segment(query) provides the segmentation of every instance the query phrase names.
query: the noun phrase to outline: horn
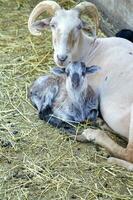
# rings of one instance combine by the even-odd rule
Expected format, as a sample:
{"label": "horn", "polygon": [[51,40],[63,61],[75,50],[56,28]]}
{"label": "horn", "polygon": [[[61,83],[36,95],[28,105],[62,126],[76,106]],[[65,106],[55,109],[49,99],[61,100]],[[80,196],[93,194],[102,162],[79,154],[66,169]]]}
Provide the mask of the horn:
{"label": "horn", "polygon": [[35,22],[35,21],[37,17],[41,15],[44,11],[47,11],[50,15],[54,15],[56,11],[60,9],[60,6],[54,1],[43,1],[38,4],[36,6],[31,13],[29,17],[28,24],[28,28],[31,34],[35,35],[39,35],[37,36],[41,35],[41,32],[35,29],[36,28],[31,25]]}
{"label": "horn", "polygon": [[80,3],[76,6],[75,6],[74,10],[75,9],[79,11],[79,15],[85,14],[93,18],[96,26],[96,35],[98,32],[99,24],[100,16],[99,18],[99,13],[97,7],[96,8],[95,4],[88,2],[84,1],[86,2],[82,2]]}

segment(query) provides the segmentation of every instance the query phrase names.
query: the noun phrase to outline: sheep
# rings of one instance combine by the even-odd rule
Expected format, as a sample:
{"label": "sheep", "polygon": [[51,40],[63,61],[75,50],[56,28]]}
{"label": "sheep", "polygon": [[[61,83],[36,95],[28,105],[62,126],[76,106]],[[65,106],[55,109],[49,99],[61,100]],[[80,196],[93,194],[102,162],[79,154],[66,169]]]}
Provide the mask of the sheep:
{"label": "sheep", "polygon": [[[100,17],[96,6],[92,3],[84,1],[80,3],[70,10],[66,10],[60,7],[59,4],[54,1],[43,1],[38,3],[29,16],[28,25],[29,30],[33,35],[40,36],[42,31],[46,28],[51,27],[54,53],[54,60],[57,65],[61,67],[65,67],[70,62],[77,60],[83,61],[88,66],[96,65],[101,67],[101,73],[97,73],[95,76],[88,76],[88,81],[93,90],[96,91],[99,87],[100,105],[100,111],[104,120],[112,130],[121,136],[125,137],[128,141],[128,146],[124,148],[117,144],[106,134],[101,131],[88,129],[83,132],[82,136],[93,142],[105,147],[113,156],[109,161],[125,166],[127,169],[131,168],[133,169],[133,97],[133,56],[133,46],[130,41],[115,37],[103,38],[98,38],[96,37],[98,30]],[[89,15],[95,22],[94,37],[89,37],[86,30],[90,30],[90,25],[81,19],[84,14]],[[37,17],[47,11],[50,16],[49,18],[36,21]],[[116,158],[120,158],[120,162],[116,159]]]}
{"label": "sheep", "polygon": [[133,31],[129,29],[124,29],[120,30],[119,32],[117,32],[115,36],[117,37],[124,38],[132,42],[133,42]]}
{"label": "sheep", "polygon": [[52,72],[55,75],[47,75],[39,77],[33,84],[30,89],[29,96],[33,105],[38,109],[40,118],[59,128],[64,126],[64,122],[73,123],[79,123],[84,121],[88,119],[95,122],[98,114],[98,91],[96,94],[89,85],[86,85],[86,79],[87,75],[98,71],[101,67],[95,66],[86,67],[84,63],[76,61],[72,63],[69,63],[67,67],[63,68],[57,67],[53,68]]}

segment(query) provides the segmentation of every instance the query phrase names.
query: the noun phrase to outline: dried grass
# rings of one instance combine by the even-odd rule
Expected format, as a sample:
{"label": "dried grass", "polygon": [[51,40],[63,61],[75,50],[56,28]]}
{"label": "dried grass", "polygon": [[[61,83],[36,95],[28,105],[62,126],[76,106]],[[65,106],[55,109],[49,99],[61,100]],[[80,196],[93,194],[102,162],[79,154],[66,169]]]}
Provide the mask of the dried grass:
{"label": "dried grass", "polygon": [[[132,173],[128,172],[121,168],[107,164],[106,159],[108,154],[104,149],[91,144],[82,144],[71,140],[65,135],[59,134],[59,130],[52,127],[38,119],[37,113],[31,105],[27,97],[27,90],[32,81],[42,74],[48,72],[50,67],[54,65],[53,58],[53,54],[51,46],[51,35],[49,31],[45,32],[41,38],[32,37],[27,30],[27,22],[28,16],[31,10],[37,2],[28,0],[0,0],[0,89],[0,166],[0,199],[7,200],[57,200],[69,200],[73,199],[86,200],[129,200],[133,199],[133,178]],[[74,1],[61,0],[60,3],[68,7],[74,4]]]}

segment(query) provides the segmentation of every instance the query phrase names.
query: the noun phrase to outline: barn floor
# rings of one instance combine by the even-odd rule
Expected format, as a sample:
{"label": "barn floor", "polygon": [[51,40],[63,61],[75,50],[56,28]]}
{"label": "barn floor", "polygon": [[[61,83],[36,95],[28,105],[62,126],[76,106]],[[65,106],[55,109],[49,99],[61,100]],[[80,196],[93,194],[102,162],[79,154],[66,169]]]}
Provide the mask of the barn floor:
{"label": "barn floor", "polygon": [[[51,46],[51,36],[50,32],[45,32],[43,36],[39,38],[33,37],[29,34],[27,27],[27,21],[30,12],[38,0],[0,0],[0,200],[70,200],[74,199],[79,200],[129,200],[133,199],[133,174],[117,166],[112,166],[107,163],[107,159],[108,153],[102,148],[90,143],[86,144],[76,142],[71,140],[64,134],[60,134],[59,130],[52,127],[38,119],[37,112],[32,106],[27,98],[27,93],[29,85],[39,76],[49,71],[50,67],[54,65],[53,58],[53,52]],[[63,1],[58,1],[67,7],[74,4],[72,1]]]}

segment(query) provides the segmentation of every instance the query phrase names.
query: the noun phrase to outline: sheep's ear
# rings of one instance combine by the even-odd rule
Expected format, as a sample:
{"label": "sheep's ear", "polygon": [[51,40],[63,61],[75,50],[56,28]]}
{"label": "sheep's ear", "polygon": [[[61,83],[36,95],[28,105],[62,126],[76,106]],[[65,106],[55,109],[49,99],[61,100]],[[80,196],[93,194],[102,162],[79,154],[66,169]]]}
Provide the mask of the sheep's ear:
{"label": "sheep's ear", "polygon": [[101,67],[94,65],[93,66],[87,67],[86,68],[86,73],[95,73],[95,72],[100,70],[101,68]]}
{"label": "sheep's ear", "polygon": [[63,74],[65,74],[65,68],[57,67],[53,67],[55,68],[51,69],[51,72],[56,75],[61,76]]}
{"label": "sheep's ear", "polygon": [[45,19],[39,20],[34,22],[32,25],[33,28],[39,31],[41,31],[45,29],[45,28],[49,28],[50,26],[50,24],[51,18],[47,18]]}

